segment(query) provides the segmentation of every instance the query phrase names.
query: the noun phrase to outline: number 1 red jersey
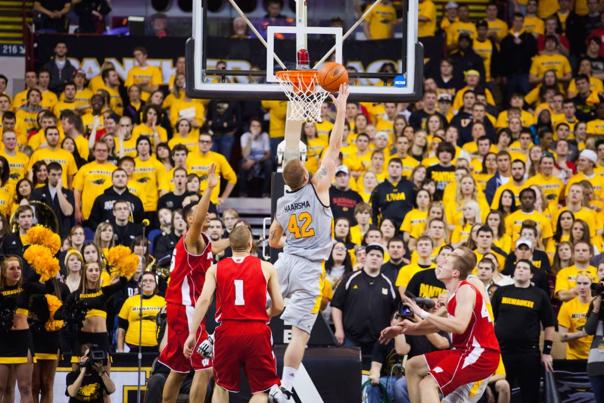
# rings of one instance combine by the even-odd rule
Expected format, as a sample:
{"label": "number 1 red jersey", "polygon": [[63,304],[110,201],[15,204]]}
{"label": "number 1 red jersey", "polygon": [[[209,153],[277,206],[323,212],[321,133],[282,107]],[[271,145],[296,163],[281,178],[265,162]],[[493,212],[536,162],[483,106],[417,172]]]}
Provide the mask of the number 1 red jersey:
{"label": "number 1 red jersey", "polygon": [[266,311],[267,295],[267,282],[263,272],[260,259],[252,256],[228,258],[218,261],[216,272],[216,321],[220,322],[233,320],[238,321],[257,321],[268,322],[269,318]]}
{"label": "number 1 red jersey", "polygon": [[169,280],[165,298],[167,302],[180,305],[194,307],[197,299],[201,293],[205,279],[205,274],[213,262],[210,240],[203,234],[202,235],[206,247],[198,256],[190,253],[186,250],[185,239],[186,234],[179,239],[174,249],[171,262]]}

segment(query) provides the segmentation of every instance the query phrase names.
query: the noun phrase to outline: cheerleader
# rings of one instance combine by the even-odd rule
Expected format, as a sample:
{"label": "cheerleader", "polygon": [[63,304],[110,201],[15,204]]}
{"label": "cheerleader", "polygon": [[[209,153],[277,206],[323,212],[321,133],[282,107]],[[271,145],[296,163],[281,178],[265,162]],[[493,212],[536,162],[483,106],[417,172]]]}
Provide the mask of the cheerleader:
{"label": "cheerleader", "polygon": [[0,397],[5,397],[5,393],[10,393],[8,386],[11,376],[11,372],[15,374],[22,403],[32,403],[32,376],[33,356],[32,339],[28,322],[30,296],[38,294],[44,294],[46,286],[36,280],[40,278],[36,274],[28,281],[23,281],[23,263],[18,256],[9,255],[5,257],[0,266],[0,338],[3,342],[0,342]]}
{"label": "cheerleader", "polygon": [[[107,317],[107,306],[108,302],[112,296],[124,288],[127,282],[125,276],[115,280],[110,284],[105,286],[101,286],[101,268],[98,263],[90,262],[85,264],[80,286],[79,290],[71,293],[68,299],[68,306],[71,313],[75,313],[71,320],[79,325],[81,319],[83,324],[77,333],[77,340],[72,351],[79,352],[81,344],[95,344],[108,353],[110,353],[110,344],[108,336],[106,321]],[[72,356],[71,362],[77,368],[78,360],[77,353]],[[84,319],[80,318],[78,314],[80,312],[84,313]]]}
{"label": "cheerleader", "polygon": [[59,359],[60,337],[63,326],[63,318],[62,306],[70,294],[69,289],[65,284],[60,282],[55,278],[48,281],[47,294],[41,295],[30,306],[37,319],[37,326],[32,327],[31,332],[33,339],[34,355],[35,361],[33,370],[32,387],[33,400],[37,403],[53,403],[53,390],[55,374]]}

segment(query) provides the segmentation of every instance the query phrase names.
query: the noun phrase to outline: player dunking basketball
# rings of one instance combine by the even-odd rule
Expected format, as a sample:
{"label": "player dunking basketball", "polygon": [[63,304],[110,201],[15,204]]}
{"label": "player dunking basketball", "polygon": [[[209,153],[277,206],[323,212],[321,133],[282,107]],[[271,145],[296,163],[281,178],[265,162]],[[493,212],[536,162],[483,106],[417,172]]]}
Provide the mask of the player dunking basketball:
{"label": "player dunking basketball", "polygon": [[251,232],[246,225],[238,225],[231,232],[229,237],[233,254],[232,258],[223,259],[208,270],[202,292],[196,304],[190,333],[184,348],[184,356],[191,356],[195,349],[197,329],[206,314],[215,292],[216,294],[216,320],[219,324],[214,335],[214,373],[216,385],[211,402],[220,403],[229,401],[228,391],[237,392],[240,387],[240,371],[243,366],[253,396],[250,401],[255,403],[266,402],[268,398],[266,391],[279,383],[276,368],[276,361],[272,349],[272,335],[268,325],[269,315],[266,308],[268,291],[272,301],[270,312],[270,317],[279,314],[283,308],[283,302],[275,269],[271,264],[249,255],[253,245]]}
{"label": "player dunking basketball", "polygon": [[410,401],[414,403],[425,402],[440,402],[439,390],[445,397],[461,386],[487,378],[494,374],[500,359],[500,351],[483,292],[472,282],[465,280],[475,266],[476,258],[472,251],[465,249],[457,249],[436,268],[436,277],[443,282],[450,294],[447,306],[448,317],[428,313],[422,309],[410,298],[403,296],[403,300],[421,320],[415,323],[405,319],[398,324],[384,329],[379,340],[383,343],[399,334],[418,335],[431,333],[435,331],[447,331],[453,334],[452,342],[453,350],[436,351],[409,359],[405,367]]}
{"label": "player dunking basketball", "polygon": [[[182,383],[191,370],[196,370],[189,395],[190,402],[204,402],[208,383],[212,372],[212,359],[204,358],[198,352],[191,357],[184,357],[183,352],[183,347],[192,325],[192,316],[194,307],[203,287],[206,272],[211,265],[213,260],[210,241],[202,232],[206,219],[212,191],[218,184],[219,180],[215,173],[215,167],[212,163],[208,171],[207,187],[201,199],[191,212],[186,212],[185,217],[189,225],[187,232],[177,243],[174,250],[171,263],[169,282],[166,292],[167,311],[167,344],[160,354],[159,361],[171,369],[161,396],[164,403],[176,402]],[[202,343],[208,336],[205,326],[201,326],[196,333],[196,343]]]}
{"label": "player dunking basketball", "polygon": [[284,166],[283,173],[284,182],[289,188],[277,203],[276,215],[269,232],[269,244],[271,248],[285,248],[275,264],[283,296],[289,299],[281,318],[292,324],[292,337],[284,356],[284,365],[281,384],[286,395],[290,398],[296,372],[301,364],[306,346],[318,312],[316,300],[320,297],[320,279],[322,271],[322,262],[328,258],[332,246],[331,230],[332,214],[329,204],[329,188],[334,178],[342,142],[346,105],[349,92],[347,84],[341,84],[337,98],[330,95],[337,109],[337,113],[328,148],[324,152],[318,172],[311,178],[302,161],[297,159],[288,161]]}

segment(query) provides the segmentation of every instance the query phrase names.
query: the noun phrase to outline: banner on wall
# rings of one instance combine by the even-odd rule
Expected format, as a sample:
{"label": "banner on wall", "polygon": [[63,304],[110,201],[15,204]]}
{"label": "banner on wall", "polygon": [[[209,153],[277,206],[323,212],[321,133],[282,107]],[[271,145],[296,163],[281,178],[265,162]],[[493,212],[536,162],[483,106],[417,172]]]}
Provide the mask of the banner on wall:
{"label": "banner on wall", "polygon": [[[67,43],[69,60],[76,66],[84,70],[89,78],[100,74],[102,62],[106,60],[113,62],[120,77],[125,80],[128,71],[135,63],[132,53],[135,47],[145,47],[149,54],[149,64],[161,67],[165,84],[173,73],[176,58],[184,56],[186,38],[180,37],[155,38],[150,37],[108,36],[81,36],[42,34],[36,36],[35,59],[37,65],[41,66],[52,58],[54,46],[59,40]],[[207,37],[208,67],[212,67],[218,60],[227,60],[228,69],[250,70],[254,66],[264,70],[266,62],[266,50],[257,39],[234,39],[219,37]],[[360,72],[378,72],[384,63],[394,63],[400,67],[402,63],[402,39],[397,39],[374,41],[346,41],[343,46],[344,58],[349,66],[353,66]],[[309,45],[311,60],[318,60],[334,44],[327,39],[311,39]],[[295,42],[291,40],[276,41],[275,49],[278,55],[295,55]],[[423,41],[426,57],[438,51],[438,42],[431,40]],[[246,77],[241,77],[241,81],[245,81]]]}

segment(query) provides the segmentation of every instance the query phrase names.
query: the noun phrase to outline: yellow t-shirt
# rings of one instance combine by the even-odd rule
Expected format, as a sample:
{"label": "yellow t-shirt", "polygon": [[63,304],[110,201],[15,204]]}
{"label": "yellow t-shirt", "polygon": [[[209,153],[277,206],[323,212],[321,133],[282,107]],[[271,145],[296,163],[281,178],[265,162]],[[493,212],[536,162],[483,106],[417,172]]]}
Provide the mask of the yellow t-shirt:
{"label": "yellow t-shirt", "polygon": [[600,199],[604,199],[604,178],[596,172],[594,172],[593,176],[589,178],[584,174],[580,172],[572,176],[567,182],[565,195],[568,195],[571,186],[576,183],[580,182],[584,180],[588,181],[593,187],[594,193],[595,196]]}
{"label": "yellow t-shirt", "polygon": [[28,90],[26,89],[17,93],[16,93],[13,99],[12,104],[13,110],[17,111],[27,103],[27,94]]}
{"label": "yellow t-shirt", "polygon": [[604,135],[604,120],[602,119],[596,119],[588,122],[587,121],[587,126],[586,130],[588,134],[593,135]]}
{"label": "yellow t-shirt", "polygon": [[490,32],[494,32],[496,35],[498,41],[501,41],[508,33],[508,26],[506,22],[498,18],[492,21],[487,20],[488,30]]}
{"label": "yellow t-shirt", "polygon": [[553,236],[551,224],[550,220],[542,213],[535,211],[529,213],[525,213],[520,209],[508,215],[505,219],[506,233],[512,235],[512,243],[514,244],[519,237],[522,224],[525,220],[531,220],[537,222],[538,231],[543,241]]}
{"label": "yellow t-shirt", "polygon": [[17,150],[14,155],[8,155],[5,150],[0,153],[0,155],[6,158],[8,162],[10,171],[9,174],[9,182],[13,182],[13,188],[19,180],[25,177],[27,170],[29,159],[27,155]]}
{"label": "yellow t-shirt", "polygon": [[417,209],[413,209],[406,214],[400,227],[400,231],[406,232],[412,237],[416,239],[420,237],[424,233],[427,222],[428,212]]}
{"label": "yellow t-shirt", "polygon": [[[520,117],[523,127],[528,127],[532,126],[535,122],[535,117],[529,111],[522,110]],[[508,127],[508,110],[503,110],[505,111],[500,112],[497,118],[495,125],[498,129]]]}
{"label": "yellow t-shirt", "polygon": [[[155,66],[148,65],[143,67],[139,66],[134,66],[128,71],[127,78],[125,84],[126,87],[129,87],[133,85],[141,85],[145,81],[149,81],[149,85],[157,86],[161,85],[163,81],[162,76],[161,70]],[[143,101],[147,101],[151,94],[145,91],[141,91],[141,98]]]}
{"label": "yellow t-shirt", "polygon": [[[602,81],[598,78],[593,76],[589,76],[590,90],[596,93],[604,92],[604,85]],[[569,84],[568,89],[567,88],[569,98],[573,97],[577,94],[576,81],[575,79],[572,79]]]}
{"label": "yellow t-shirt", "polygon": [[4,186],[0,187],[0,213],[5,217],[9,217],[10,219],[11,214],[14,197],[15,190],[15,184],[8,180]]}
{"label": "yellow t-shirt", "polygon": [[194,119],[200,122],[200,125],[203,126],[205,119],[205,108],[204,103],[200,100],[195,99],[191,100],[184,99],[182,100],[175,100],[170,110],[170,122],[173,127],[175,127],[178,120],[182,118],[185,118],[189,120]]}
{"label": "yellow t-shirt", "polygon": [[19,127],[23,132],[28,133],[38,128],[37,118],[39,111],[31,112],[25,109],[20,109],[16,111],[16,127]]}
{"label": "yellow t-shirt", "polygon": [[497,210],[499,207],[499,202],[501,195],[504,190],[510,190],[514,194],[516,202],[516,206],[520,205],[519,197],[520,191],[527,187],[526,183],[520,185],[516,185],[511,177],[508,182],[502,186],[498,187],[494,195],[491,205],[491,209]]}
{"label": "yellow t-shirt", "polygon": [[[573,213],[575,218],[584,221],[588,225],[590,233],[590,237],[593,239],[596,235],[596,231],[601,228],[600,224],[600,220],[597,215],[595,211],[587,207],[583,207],[577,211]],[[557,223],[559,216],[564,212],[569,210],[565,207],[558,210],[553,223]]]}
{"label": "yellow t-shirt", "polygon": [[170,179],[163,164],[158,161],[154,156],[144,161],[139,157],[135,157],[135,167],[133,175],[133,179],[141,185],[142,195],[137,195],[141,198],[145,212],[152,212],[157,210],[157,203],[160,191],[164,191],[168,192],[170,187]]}
{"label": "yellow t-shirt", "polygon": [[74,179],[73,185],[73,189],[81,192],[82,201],[81,208],[84,219],[88,219],[90,215],[93,204],[96,198],[100,195],[108,188],[112,186],[112,173],[117,167],[110,162],[100,163],[93,161],[82,166],[79,170]]}
{"label": "yellow t-shirt", "polygon": [[328,120],[324,120],[321,122],[316,123],[317,136],[322,139],[328,142],[330,133],[333,128],[334,124],[330,121]]}
{"label": "yellow t-shirt", "polygon": [[196,130],[192,130],[186,137],[182,137],[178,134],[174,134],[173,138],[169,140],[168,144],[171,150],[178,144],[183,144],[187,148],[189,152],[193,152],[197,149],[199,142],[199,132]]}
{"label": "yellow t-shirt", "polygon": [[[471,89],[470,88],[466,86],[456,93],[452,106],[453,111],[454,110],[460,110],[463,104],[463,96],[467,90]],[[495,101],[493,96],[490,90],[486,88],[484,90],[487,103],[491,105],[495,106]]]}
{"label": "yellow t-shirt", "polygon": [[544,35],[544,21],[540,18],[536,16],[531,16],[527,15],[524,19],[523,30],[529,33],[536,33],[540,35]]}
{"label": "yellow t-shirt", "polygon": [[567,74],[571,73],[571,67],[568,58],[560,54],[541,54],[534,57],[530,69],[530,74],[542,79],[546,71],[550,70],[554,70],[558,79],[560,79]]}
{"label": "yellow t-shirt", "polygon": [[47,165],[51,162],[58,162],[62,167],[62,184],[64,187],[68,187],[69,183],[68,179],[77,173],[78,170],[73,155],[69,152],[63,149],[55,149],[43,148],[35,151],[31,157],[28,166],[28,171],[31,171],[34,164],[38,161],[43,160]]}
{"label": "yellow t-shirt", "polygon": [[261,104],[262,108],[269,111],[269,133],[270,138],[284,138],[287,107],[287,101],[262,101]]}
{"label": "yellow t-shirt", "polygon": [[418,21],[418,38],[434,36],[436,31],[436,25],[437,15],[436,8],[434,4],[431,0],[425,0],[418,4],[418,13],[420,17],[424,17],[429,19],[429,21]]}
{"label": "yellow t-shirt", "polygon": [[[92,131],[93,124],[95,119],[95,116],[91,113],[87,113],[82,116],[82,122],[84,126],[85,131],[88,133]],[[100,130],[104,128],[104,117],[102,114],[97,116],[98,120],[97,130]]]}
{"label": "yellow t-shirt", "polygon": [[473,49],[477,54],[483,58],[484,62],[485,75],[485,79],[487,82],[491,80],[491,64],[493,52],[493,43],[488,39],[482,42],[477,39],[473,41]]}
{"label": "yellow t-shirt", "polygon": [[58,100],[57,96],[51,91],[49,90],[45,90],[43,91],[42,92],[42,99],[40,103],[41,106],[45,109],[52,111],[55,105],[57,104]]}
{"label": "yellow t-shirt", "polygon": [[[153,150],[158,145],[155,142],[155,138],[153,130],[151,127],[144,123],[142,123],[133,128],[132,137],[139,139],[138,138],[143,135],[149,137],[152,144]],[[159,139],[159,142],[167,142],[168,138],[166,129],[161,126],[157,125],[156,124],[156,128]]]}
{"label": "yellow t-shirt", "polygon": [[[133,136],[131,136],[131,138],[123,141],[124,152],[124,156],[129,156],[133,158],[135,158],[137,154],[136,145],[137,138]],[[115,144],[116,154],[118,154],[121,148],[122,142],[119,138],[115,137]]]}
{"label": "yellow t-shirt", "polygon": [[365,17],[366,23],[368,24],[369,38],[367,39],[388,39],[392,37],[393,33],[394,24],[396,20],[396,9],[391,5],[387,5],[380,3]]}
{"label": "yellow t-shirt", "polygon": [[[587,313],[591,302],[582,303],[577,296],[571,300],[563,303],[557,316],[558,325],[566,328],[571,333],[579,331],[585,326],[587,319]],[[566,360],[573,360],[578,359],[581,360],[587,360],[593,336],[586,336],[568,342],[566,350]]]}
{"label": "yellow t-shirt", "polygon": [[109,106],[115,113],[119,115],[123,115],[124,108],[123,101],[120,94],[118,90],[107,87],[103,82],[103,86],[98,89],[102,90],[107,91],[110,97],[110,101]]}
{"label": "yellow t-shirt", "polygon": [[59,118],[62,111],[66,110],[70,110],[75,111],[77,105],[76,105],[75,101],[70,102],[60,101],[54,106],[53,111],[54,115],[58,118]]}
{"label": "yellow t-shirt", "polygon": [[318,170],[321,157],[322,153],[328,146],[327,141],[322,138],[318,137],[316,138],[312,138],[307,140],[307,159],[305,164],[307,169],[309,173],[314,174]]}
{"label": "yellow t-shirt", "polygon": [[410,281],[415,274],[421,271],[436,267],[433,264],[427,267],[422,267],[417,263],[413,263],[408,265],[403,266],[399,271],[395,283],[395,287],[407,287]]}
{"label": "yellow t-shirt", "polygon": [[538,3],[538,13],[537,13],[540,18],[544,19],[550,16],[556,12],[559,8],[559,5],[558,0],[540,0]]}
{"label": "yellow t-shirt", "polygon": [[475,24],[471,22],[456,21],[448,28],[446,32],[447,36],[447,46],[457,45],[459,36],[461,33],[465,33],[469,34],[472,40],[475,40],[477,36],[477,32]]}
{"label": "yellow t-shirt", "polygon": [[[189,174],[193,173],[198,175],[200,178],[200,190],[203,191],[207,188],[207,173],[211,164],[215,164],[216,171],[216,175],[221,176],[229,182],[229,183],[234,184],[237,182],[237,178],[236,174],[225,157],[221,154],[211,151],[204,155],[199,152],[190,153],[187,158],[187,170]],[[217,204],[220,193],[220,184],[213,189],[211,197],[212,203]]]}
{"label": "yellow t-shirt", "polygon": [[564,187],[564,183],[559,177],[551,176],[548,178],[539,173],[534,176],[529,178],[526,183],[527,186],[532,186],[534,185],[540,188],[545,198],[548,202],[557,201],[559,198]]}
{"label": "yellow t-shirt", "polygon": [[102,79],[102,74],[98,74],[90,79],[88,86],[92,92],[96,92],[99,89],[103,88],[104,84],[103,77]]}
{"label": "yellow t-shirt", "polygon": [[590,265],[584,269],[579,269],[576,265],[572,265],[559,271],[556,276],[555,294],[557,294],[561,291],[566,291],[571,289],[576,286],[576,278],[578,274],[585,272],[594,282],[597,278],[597,271],[596,267]]}
{"label": "yellow t-shirt", "polygon": [[157,346],[157,326],[156,319],[162,309],[166,306],[166,302],[164,298],[157,295],[147,298],[142,298],[142,316],[141,313],[141,295],[134,295],[125,300],[123,304],[118,316],[122,319],[127,320],[129,324],[125,337],[125,342],[130,345],[149,347],[153,347]]}
{"label": "yellow t-shirt", "polygon": [[83,88],[83,89],[76,91],[75,98],[76,108],[84,110],[85,114],[91,111],[90,100],[94,94],[91,90],[87,88]]}

